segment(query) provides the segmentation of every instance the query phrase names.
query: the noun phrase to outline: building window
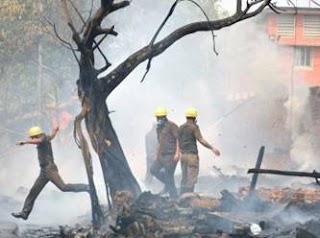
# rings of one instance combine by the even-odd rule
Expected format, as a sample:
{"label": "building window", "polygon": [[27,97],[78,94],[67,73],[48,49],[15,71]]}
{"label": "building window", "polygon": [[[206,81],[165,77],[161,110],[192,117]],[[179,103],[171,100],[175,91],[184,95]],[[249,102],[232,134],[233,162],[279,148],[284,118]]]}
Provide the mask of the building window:
{"label": "building window", "polygon": [[302,67],[311,67],[311,47],[310,47],[298,46],[300,47],[296,47],[295,58],[295,66]]}
{"label": "building window", "polygon": [[290,37],[295,35],[295,15],[283,15],[279,14],[277,18],[277,35],[280,36],[288,36]]}
{"label": "building window", "polygon": [[304,36],[307,37],[320,37],[320,16],[312,15],[305,15],[303,19],[304,19],[303,22]]}

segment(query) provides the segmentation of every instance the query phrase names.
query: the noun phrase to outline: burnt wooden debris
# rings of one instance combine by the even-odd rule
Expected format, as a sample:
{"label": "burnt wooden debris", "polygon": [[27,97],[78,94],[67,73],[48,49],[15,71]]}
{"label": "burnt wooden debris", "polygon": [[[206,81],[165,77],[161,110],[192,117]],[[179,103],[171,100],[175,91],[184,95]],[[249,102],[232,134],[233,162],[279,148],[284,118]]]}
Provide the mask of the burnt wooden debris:
{"label": "burnt wooden debris", "polygon": [[[264,154],[265,148],[265,146],[261,146],[261,148],[260,148],[256,164],[255,169],[260,169],[262,162]],[[258,179],[258,173],[254,173],[254,175],[253,175],[251,183],[249,192],[249,196],[252,196],[256,187],[256,186]]]}
{"label": "burnt wooden debris", "polygon": [[250,169],[249,168],[248,173],[261,174],[269,174],[287,176],[291,176],[306,177],[315,178],[317,183],[318,184],[320,185],[319,181],[320,175],[320,173],[316,172],[315,170],[312,172],[304,172],[290,171],[278,170],[264,169],[260,169],[254,168],[256,169]]}
{"label": "burnt wooden debris", "polygon": [[[245,237],[261,237],[312,238],[319,237],[320,231],[320,199],[310,200],[312,194],[319,197],[320,191],[313,187],[309,187],[299,190],[281,189],[293,194],[297,192],[304,193],[308,199],[304,201],[299,194],[298,198],[292,195],[292,201],[284,201],[280,198],[275,200],[270,199],[275,195],[282,196],[277,189],[269,189],[261,192],[261,188],[256,190],[257,200],[247,200],[247,194],[235,193],[225,190],[221,192],[221,198],[217,199],[204,194],[188,193],[174,200],[147,192],[142,193],[136,200],[130,191],[117,193],[113,207],[113,211],[109,211],[104,222],[98,231],[89,224],[83,224],[72,227],[67,226],[58,228],[38,227],[20,231],[17,237],[25,237],[32,238],[36,237],[59,238],[110,238],[114,237],[121,238],[127,237],[136,238],[165,238],[169,237],[200,238],[214,237],[218,238]],[[295,216],[302,218],[299,222],[289,220]],[[260,229],[258,233],[254,234],[256,228]],[[267,193],[272,196],[262,196]],[[15,230],[14,225],[11,234]]]}
{"label": "burnt wooden debris", "polygon": [[[301,234],[307,234],[307,230],[303,228],[301,224],[293,224],[289,226],[282,222],[283,217],[279,214],[286,214],[288,206],[280,206],[267,200],[263,200],[258,198],[251,200],[242,199],[226,190],[223,190],[221,199],[216,199],[193,193],[181,197],[177,200],[173,200],[146,192],[142,193],[137,200],[128,207],[124,208],[118,215],[116,224],[111,227],[113,234],[111,237],[211,237],[257,237],[251,231],[252,223],[261,228],[260,237],[276,237],[281,233],[288,235],[285,237],[304,237],[302,236],[296,236],[298,229]],[[319,210],[320,206],[312,206],[312,213]],[[278,209],[279,213],[273,214]]]}

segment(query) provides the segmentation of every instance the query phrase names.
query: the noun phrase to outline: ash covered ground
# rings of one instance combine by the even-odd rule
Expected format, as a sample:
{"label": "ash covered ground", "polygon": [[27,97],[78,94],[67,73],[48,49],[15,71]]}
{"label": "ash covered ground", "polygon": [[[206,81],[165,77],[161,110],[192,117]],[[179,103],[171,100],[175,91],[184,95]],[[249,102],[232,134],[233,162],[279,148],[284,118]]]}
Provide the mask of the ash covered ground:
{"label": "ash covered ground", "polygon": [[[113,205],[113,213],[106,211],[105,223],[99,232],[94,232],[90,224],[90,213],[72,218],[73,222],[64,223],[65,219],[61,218],[61,223],[57,220],[53,223],[48,222],[53,217],[49,214],[44,214],[40,211],[35,211],[30,222],[17,221],[10,217],[10,213],[21,208],[21,201],[8,196],[1,195],[0,218],[0,237],[9,238],[24,237],[29,238],[44,237],[48,238],[85,237],[289,237],[309,238],[320,237],[320,187],[314,183],[308,184],[301,184],[298,179],[282,179],[281,184],[279,178],[272,176],[261,176],[259,182],[265,186],[257,188],[256,195],[248,199],[247,190],[251,180],[248,176],[232,175],[224,175],[221,170],[214,169],[216,176],[200,176],[195,193],[186,194],[176,199],[170,199],[165,195],[156,195],[149,192],[142,193],[138,199],[134,201],[130,194],[125,192],[118,195],[118,203]],[[154,180],[145,188],[157,193],[163,188]],[[23,196],[26,191],[21,188],[17,193]],[[47,198],[45,194],[42,199],[46,200],[55,195],[51,193]],[[176,184],[181,179],[177,175]],[[66,214],[61,210],[61,217]]]}

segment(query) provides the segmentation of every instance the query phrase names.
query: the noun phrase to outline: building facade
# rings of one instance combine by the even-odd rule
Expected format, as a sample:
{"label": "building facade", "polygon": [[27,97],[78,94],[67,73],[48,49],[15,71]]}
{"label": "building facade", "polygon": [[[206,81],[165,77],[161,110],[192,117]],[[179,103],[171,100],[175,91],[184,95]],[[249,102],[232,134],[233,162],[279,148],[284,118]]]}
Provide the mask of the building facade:
{"label": "building facade", "polygon": [[290,75],[291,79],[291,88],[292,92],[297,89],[302,85],[308,87],[308,102],[307,109],[303,113],[303,119],[309,118],[311,123],[306,123],[306,127],[301,129],[300,135],[293,139],[292,144],[296,143],[295,139],[303,136],[307,139],[308,143],[304,143],[305,147],[301,146],[300,151],[307,147],[312,151],[304,151],[314,155],[313,158],[320,152],[320,138],[319,134],[320,128],[320,7],[298,7],[296,8],[281,8],[280,15],[270,11],[267,14],[267,32],[270,40],[282,49],[279,56],[279,62],[284,73]]}

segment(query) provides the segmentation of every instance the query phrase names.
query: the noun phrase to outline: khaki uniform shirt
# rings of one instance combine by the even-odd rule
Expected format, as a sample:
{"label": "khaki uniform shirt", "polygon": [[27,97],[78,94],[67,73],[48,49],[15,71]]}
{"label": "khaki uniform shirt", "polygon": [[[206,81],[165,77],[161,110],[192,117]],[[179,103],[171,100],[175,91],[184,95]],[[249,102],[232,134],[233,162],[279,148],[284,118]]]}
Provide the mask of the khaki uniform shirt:
{"label": "khaki uniform shirt", "polygon": [[159,146],[159,156],[164,155],[171,155],[175,154],[176,150],[178,135],[178,126],[174,123],[170,121],[166,121],[164,125],[163,126],[159,128],[158,126],[157,130],[157,134]]}
{"label": "khaki uniform shirt", "polygon": [[43,136],[45,137],[43,141],[43,142],[37,145],[38,157],[39,162],[41,169],[45,169],[46,168],[50,165],[54,165],[54,161],[52,149],[50,137],[46,135]]}
{"label": "khaki uniform shirt", "polygon": [[202,136],[198,125],[192,122],[186,122],[185,124],[181,125],[178,132],[179,136],[179,141],[180,149],[182,154],[191,154],[198,155],[197,142]]}

